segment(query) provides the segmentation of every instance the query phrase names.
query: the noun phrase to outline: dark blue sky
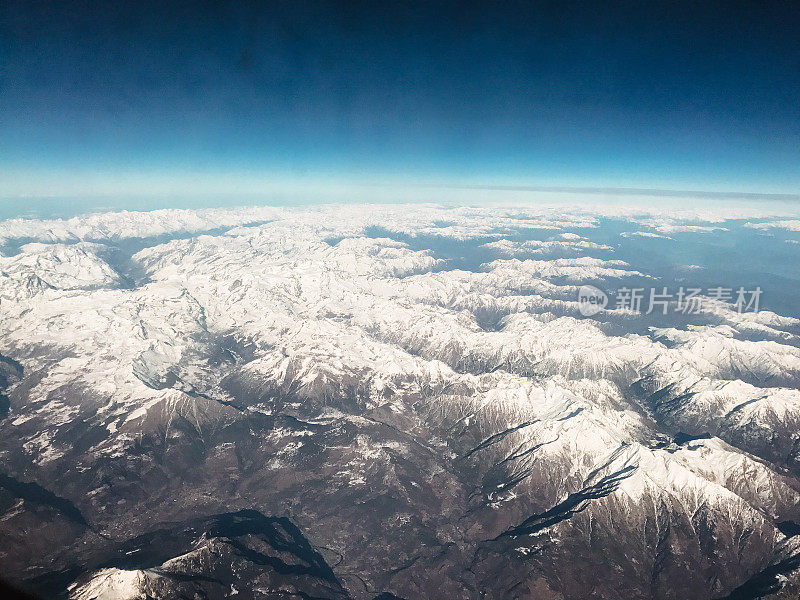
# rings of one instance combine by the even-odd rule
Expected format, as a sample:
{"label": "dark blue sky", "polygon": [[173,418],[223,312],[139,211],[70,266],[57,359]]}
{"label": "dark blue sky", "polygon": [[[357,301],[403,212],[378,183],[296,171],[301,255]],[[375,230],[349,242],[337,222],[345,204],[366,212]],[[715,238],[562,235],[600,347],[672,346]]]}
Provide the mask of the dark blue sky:
{"label": "dark blue sky", "polygon": [[588,185],[780,192],[800,192],[800,5],[796,2],[505,2],[495,3],[323,2],[47,2],[0,0],[0,177],[0,195],[35,194],[69,180],[70,192],[81,192],[81,182],[105,178],[122,189],[138,177],[190,182],[195,173],[217,173],[229,177],[340,178],[547,185]]}

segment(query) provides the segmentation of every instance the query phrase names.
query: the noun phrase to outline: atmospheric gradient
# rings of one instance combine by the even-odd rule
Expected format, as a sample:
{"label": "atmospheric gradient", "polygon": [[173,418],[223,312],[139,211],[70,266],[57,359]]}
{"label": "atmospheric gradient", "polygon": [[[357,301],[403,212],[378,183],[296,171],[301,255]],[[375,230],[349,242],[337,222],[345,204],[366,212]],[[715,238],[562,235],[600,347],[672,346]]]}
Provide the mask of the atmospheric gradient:
{"label": "atmospheric gradient", "polygon": [[796,194],[800,188],[799,27],[794,2],[743,3],[623,2],[586,3],[512,2],[497,4],[470,2],[135,2],[9,2],[0,7],[0,152],[2,197],[112,198],[120,208],[147,195],[184,200],[187,195],[304,195],[305,189],[371,183],[394,185],[411,183],[601,187]]}

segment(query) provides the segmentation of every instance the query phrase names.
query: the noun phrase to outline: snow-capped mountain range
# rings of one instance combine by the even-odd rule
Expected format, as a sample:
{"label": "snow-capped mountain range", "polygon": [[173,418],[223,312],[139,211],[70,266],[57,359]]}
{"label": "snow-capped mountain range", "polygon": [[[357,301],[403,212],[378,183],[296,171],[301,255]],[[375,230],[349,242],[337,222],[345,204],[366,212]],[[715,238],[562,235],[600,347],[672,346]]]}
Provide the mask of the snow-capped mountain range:
{"label": "snow-capped mountain range", "polygon": [[711,236],[717,245],[736,235],[757,235],[783,252],[800,252],[794,240],[800,211],[790,205],[686,209],[557,205],[455,208],[427,205],[339,206],[104,213],[54,221],[16,219],[0,222],[0,563],[5,576],[42,594],[80,599],[200,596],[211,598],[620,598],[797,598],[800,585],[800,314],[741,312],[731,303],[709,297],[689,319],[659,320],[613,308],[585,318],[578,303],[579,286],[664,285],[678,271],[688,284],[698,266],[632,260],[624,248],[661,248]]}

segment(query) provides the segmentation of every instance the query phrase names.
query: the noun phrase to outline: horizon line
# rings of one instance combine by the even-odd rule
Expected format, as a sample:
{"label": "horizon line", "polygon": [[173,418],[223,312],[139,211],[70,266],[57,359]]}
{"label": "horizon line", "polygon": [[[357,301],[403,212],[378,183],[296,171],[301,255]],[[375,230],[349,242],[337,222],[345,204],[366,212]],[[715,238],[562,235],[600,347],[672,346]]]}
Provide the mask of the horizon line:
{"label": "horizon line", "polygon": [[645,188],[602,186],[545,186],[523,185],[493,184],[476,184],[424,183],[414,184],[406,184],[413,187],[436,187],[454,189],[499,191],[566,193],[635,195],[674,197],[722,199],[731,198],[761,200],[789,200],[800,201],[800,193],[755,192],[733,191],[685,190],[664,188]]}
{"label": "horizon line", "polygon": [[[428,189],[478,191],[577,194],[687,198],[759,200],[770,201],[800,201],[800,193],[790,192],[755,192],[636,187],[539,185],[486,183],[424,182],[363,181],[351,181],[346,182],[320,181],[294,182],[295,186],[289,185],[295,193],[302,191],[304,187],[313,188],[319,193],[319,185],[332,184],[331,192],[341,191],[341,187],[409,189]],[[61,194],[36,193],[0,194],[0,202],[34,200],[112,199],[137,198],[144,199],[237,197],[256,198],[289,191],[282,188],[289,182],[278,180],[261,190],[257,189],[236,190],[234,184],[229,191],[223,190],[208,191],[194,190],[155,190],[151,192],[123,191],[117,193],[94,190],[83,192],[69,192]]]}

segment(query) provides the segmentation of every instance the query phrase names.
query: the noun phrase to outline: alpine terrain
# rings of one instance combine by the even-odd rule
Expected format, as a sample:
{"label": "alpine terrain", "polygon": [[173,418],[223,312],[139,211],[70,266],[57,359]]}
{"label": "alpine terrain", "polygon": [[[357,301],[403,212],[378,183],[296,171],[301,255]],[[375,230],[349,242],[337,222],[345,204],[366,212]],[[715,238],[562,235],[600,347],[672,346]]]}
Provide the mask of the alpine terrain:
{"label": "alpine terrain", "polygon": [[[3,578],[44,598],[97,599],[183,598],[408,600],[417,599],[792,599],[800,597],[800,215],[796,206],[765,203],[690,208],[568,204],[456,207],[433,205],[340,205],[95,213],[63,220],[13,219],[0,222],[0,569]],[[610,300],[602,310],[589,312],[579,299],[581,286],[593,286]],[[739,287],[761,290],[760,306],[736,304]],[[698,288],[691,311],[681,302],[680,289]],[[641,305],[620,303],[630,289],[642,289]]]}

